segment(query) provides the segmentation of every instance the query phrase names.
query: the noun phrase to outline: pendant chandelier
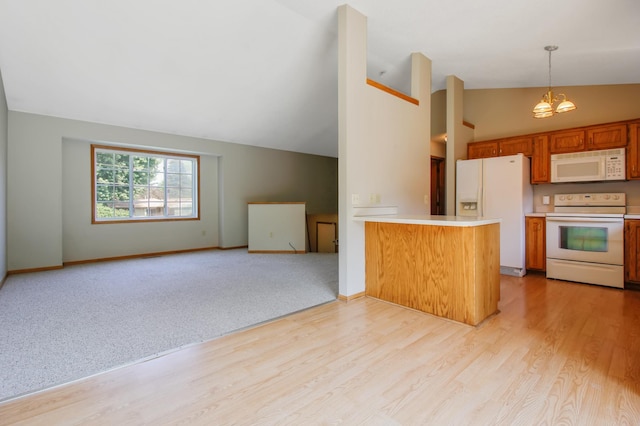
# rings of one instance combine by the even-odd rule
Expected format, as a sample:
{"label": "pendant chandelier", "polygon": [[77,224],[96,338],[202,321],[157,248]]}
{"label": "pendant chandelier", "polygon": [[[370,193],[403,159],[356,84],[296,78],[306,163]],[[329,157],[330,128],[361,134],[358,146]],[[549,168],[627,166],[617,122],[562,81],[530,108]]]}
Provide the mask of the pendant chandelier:
{"label": "pendant chandelier", "polygon": [[[567,99],[566,95],[562,94],[554,95],[551,88],[551,53],[559,48],[557,46],[548,45],[543,48],[548,51],[549,59],[549,78],[548,91],[543,96],[540,102],[533,109],[534,118],[547,118],[552,116],[556,113],[560,113],[572,111],[576,109],[575,104]],[[554,110],[555,103],[557,105]]]}

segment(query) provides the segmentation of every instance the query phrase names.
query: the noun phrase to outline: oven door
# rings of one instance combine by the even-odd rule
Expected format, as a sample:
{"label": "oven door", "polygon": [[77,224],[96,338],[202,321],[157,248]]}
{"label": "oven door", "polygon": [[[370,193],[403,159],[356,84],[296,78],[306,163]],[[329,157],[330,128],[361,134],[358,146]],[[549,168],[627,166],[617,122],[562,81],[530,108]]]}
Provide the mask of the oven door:
{"label": "oven door", "polygon": [[547,236],[547,258],[615,265],[623,265],[624,259],[624,244],[623,240],[624,230],[624,218],[590,217],[559,217],[547,216],[546,220]]}

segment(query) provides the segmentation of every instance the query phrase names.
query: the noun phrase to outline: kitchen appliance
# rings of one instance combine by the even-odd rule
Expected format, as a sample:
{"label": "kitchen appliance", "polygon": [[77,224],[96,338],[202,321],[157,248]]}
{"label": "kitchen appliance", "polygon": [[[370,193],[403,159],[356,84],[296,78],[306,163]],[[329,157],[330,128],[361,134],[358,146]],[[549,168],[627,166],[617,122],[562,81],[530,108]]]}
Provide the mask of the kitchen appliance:
{"label": "kitchen appliance", "polygon": [[585,151],[561,154],[555,154],[551,155],[551,183],[559,183],[593,181],[602,181],[625,180],[625,148],[594,151]]}
{"label": "kitchen appliance", "polygon": [[547,278],[551,278],[620,288],[624,288],[624,216],[626,209],[626,197],[624,193],[586,193],[582,194],[554,194],[554,212],[546,214],[546,247],[547,257],[546,266]]}
{"label": "kitchen appliance", "polygon": [[469,160],[457,160],[456,165],[456,216],[467,216],[501,218],[500,231],[500,256],[501,274],[520,276],[526,275],[525,260],[525,214],[531,212],[533,207],[533,201],[532,188],[530,184],[530,168],[529,159],[520,154],[516,155]]}

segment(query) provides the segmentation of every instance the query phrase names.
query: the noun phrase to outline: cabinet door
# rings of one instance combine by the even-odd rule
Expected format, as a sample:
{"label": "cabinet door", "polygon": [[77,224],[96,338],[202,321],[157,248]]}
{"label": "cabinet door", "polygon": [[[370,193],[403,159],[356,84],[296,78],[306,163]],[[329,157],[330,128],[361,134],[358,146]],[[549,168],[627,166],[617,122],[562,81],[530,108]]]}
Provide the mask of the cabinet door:
{"label": "cabinet door", "polygon": [[527,216],[525,219],[525,245],[526,269],[545,271],[546,269],[546,223],[544,217],[531,217]]}
{"label": "cabinet door", "polygon": [[499,141],[499,155],[502,156],[514,155],[522,152],[525,156],[531,156],[533,151],[532,147],[533,143],[533,137],[522,137],[520,138],[512,138]]}
{"label": "cabinet door", "polygon": [[548,138],[546,134],[535,138],[533,142],[533,153],[531,163],[531,184],[550,183],[550,158]]}
{"label": "cabinet door", "polygon": [[627,163],[627,179],[640,179],[640,130],[640,123],[633,123],[629,125],[629,143],[627,147],[626,159]]}
{"label": "cabinet door", "polygon": [[600,126],[589,128],[586,131],[587,138],[586,147],[587,150],[591,150],[608,149],[624,147],[627,145],[627,124],[616,124],[618,125]]}
{"label": "cabinet door", "polygon": [[625,220],[625,233],[624,237],[625,245],[625,281],[634,282],[640,282],[640,265],[638,261],[638,258],[640,254],[640,220]]}
{"label": "cabinet door", "polygon": [[498,156],[498,141],[488,141],[486,142],[479,142],[469,143],[467,146],[468,151],[467,156],[468,159],[473,159],[494,157]]}
{"label": "cabinet door", "polygon": [[582,151],[585,149],[585,130],[572,130],[574,131],[555,132],[550,135],[550,154],[563,153]]}

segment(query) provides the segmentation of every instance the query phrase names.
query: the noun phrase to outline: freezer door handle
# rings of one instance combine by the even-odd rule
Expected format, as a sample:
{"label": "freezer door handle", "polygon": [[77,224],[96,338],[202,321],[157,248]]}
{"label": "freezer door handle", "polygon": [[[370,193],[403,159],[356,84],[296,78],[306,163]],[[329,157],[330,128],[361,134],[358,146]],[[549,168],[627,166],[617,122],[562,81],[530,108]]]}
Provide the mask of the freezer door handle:
{"label": "freezer door handle", "polygon": [[479,201],[479,205],[477,211],[477,217],[483,217],[486,209],[486,200],[484,188],[484,168],[486,162],[482,161],[479,170],[478,183],[479,181],[478,187],[477,200]]}

